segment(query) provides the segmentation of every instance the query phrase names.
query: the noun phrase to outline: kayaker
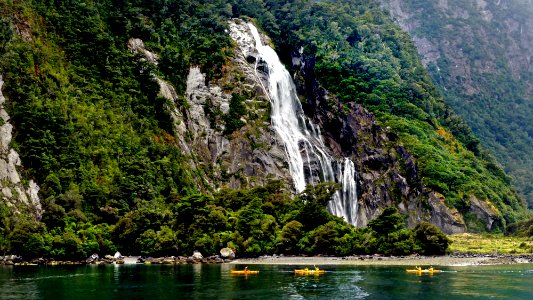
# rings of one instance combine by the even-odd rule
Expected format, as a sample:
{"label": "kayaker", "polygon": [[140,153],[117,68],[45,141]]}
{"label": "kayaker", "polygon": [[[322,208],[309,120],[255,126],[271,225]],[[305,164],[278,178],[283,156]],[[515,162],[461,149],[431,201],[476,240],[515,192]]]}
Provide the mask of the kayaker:
{"label": "kayaker", "polygon": [[430,267],[429,270],[431,272],[433,272],[434,268],[433,270],[433,267]]}

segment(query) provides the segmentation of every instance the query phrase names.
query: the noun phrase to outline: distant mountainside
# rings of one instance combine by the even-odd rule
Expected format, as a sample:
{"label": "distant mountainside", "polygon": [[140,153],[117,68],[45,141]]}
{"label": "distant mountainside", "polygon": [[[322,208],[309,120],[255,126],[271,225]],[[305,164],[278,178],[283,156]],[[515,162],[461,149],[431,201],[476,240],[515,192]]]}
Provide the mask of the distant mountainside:
{"label": "distant mountainside", "polygon": [[382,6],[386,9],[402,28],[411,34],[424,63],[428,68],[434,81],[443,93],[447,102],[465,119],[484,145],[497,156],[498,161],[504,166],[519,191],[533,208],[533,28],[533,0],[444,0],[434,1],[412,0],[381,0]]}

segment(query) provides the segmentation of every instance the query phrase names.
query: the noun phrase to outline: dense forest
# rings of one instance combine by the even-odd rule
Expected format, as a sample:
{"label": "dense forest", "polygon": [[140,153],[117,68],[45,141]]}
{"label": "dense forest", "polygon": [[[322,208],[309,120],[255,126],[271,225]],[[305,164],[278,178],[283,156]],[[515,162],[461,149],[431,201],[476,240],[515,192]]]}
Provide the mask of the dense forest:
{"label": "dense forest", "polygon": [[442,3],[413,0],[402,1],[382,0],[391,15],[413,36],[431,75],[448,102],[458,114],[463,116],[485,147],[495,154],[507,173],[513,177],[513,183],[533,208],[533,184],[531,180],[533,167],[533,159],[531,154],[533,150],[533,72],[531,58],[533,54],[533,33],[530,29],[533,25],[533,2],[518,0],[506,1],[447,1]]}
{"label": "dense forest", "polygon": [[[195,1],[173,0],[145,1],[104,0],[70,1],[32,0],[12,1],[0,0],[0,72],[4,77],[7,109],[15,128],[12,146],[21,155],[24,177],[37,180],[44,212],[41,220],[34,220],[23,213],[15,215],[5,202],[0,202],[0,253],[16,253],[31,257],[81,258],[92,253],[110,253],[118,249],[125,254],[164,255],[189,254],[195,249],[211,254],[226,246],[236,249],[239,255],[251,256],[266,253],[321,254],[383,253],[388,254],[425,253],[443,253],[448,241],[433,224],[421,223],[413,229],[406,229],[403,218],[394,208],[386,209],[364,229],[358,229],[327,213],[326,205],[336,187],[326,183],[308,187],[305,193],[293,196],[286,184],[275,181],[263,187],[215,190],[207,184],[198,184],[204,175],[202,168],[190,168],[189,158],[177,148],[165,98],[159,97],[159,87],[151,74],[156,74],[174,85],[181,96],[184,92],[190,66],[199,66],[208,81],[221,77],[235,46],[227,32],[229,18],[250,17],[272,40],[282,58],[289,63],[291,50],[302,48],[304,55],[316,58],[315,71],[318,81],[346,106],[332,111],[344,115],[350,102],[359,103],[375,115],[379,123],[397,134],[402,144],[415,156],[424,186],[445,196],[446,204],[462,212],[473,230],[484,230],[484,225],[469,212],[469,195],[491,202],[501,219],[497,231],[526,216],[523,201],[510,186],[510,179],[482,147],[467,125],[446,106],[418,58],[410,38],[391,21],[375,1],[243,1],[235,0]],[[128,50],[127,43],[131,37],[142,39],[148,48],[160,56],[157,68]],[[225,134],[238,130],[242,124],[233,124]],[[222,118],[229,123],[235,118]]]}

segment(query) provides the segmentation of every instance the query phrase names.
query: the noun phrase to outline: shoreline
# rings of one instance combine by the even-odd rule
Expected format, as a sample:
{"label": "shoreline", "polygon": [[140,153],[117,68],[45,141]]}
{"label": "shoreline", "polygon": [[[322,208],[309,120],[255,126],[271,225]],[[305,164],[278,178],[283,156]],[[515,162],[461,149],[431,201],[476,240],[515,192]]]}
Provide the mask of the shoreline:
{"label": "shoreline", "polygon": [[533,255],[522,255],[518,256],[506,255],[463,255],[430,256],[391,256],[367,255],[343,257],[323,257],[281,256],[264,256],[257,258],[242,258],[233,260],[228,264],[238,264],[257,265],[261,264],[268,265],[304,265],[308,266],[313,265],[349,265],[372,266],[416,266],[421,265],[444,266],[470,266],[499,265],[533,263]]}
{"label": "shoreline", "polygon": [[211,264],[223,264],[234,265],[238,264],[247,265],[295,265],[299,266],[326,265],[347,265],[370,266],[453,266],[477,266],[523,264],[533,264],[533,254],[522,255],[498,254],[453,253],[441,256],[426,256],[414,255],[404,256],[360,255],[343,257],[321,256],[301,256],[267,255],[254,258],[244,258],[222,259],[218,256],[212,256],[207,258],[179,257],[142,258],[139,256],[128,256],[117,259],[108,259],[77,261],[61,261],[38,259],[30,261],[0,261],[0,266],[36,266],[73,265],[101,265],[112,264],[119,265],[123,264],[130,265],[138,264],[152,265]]}

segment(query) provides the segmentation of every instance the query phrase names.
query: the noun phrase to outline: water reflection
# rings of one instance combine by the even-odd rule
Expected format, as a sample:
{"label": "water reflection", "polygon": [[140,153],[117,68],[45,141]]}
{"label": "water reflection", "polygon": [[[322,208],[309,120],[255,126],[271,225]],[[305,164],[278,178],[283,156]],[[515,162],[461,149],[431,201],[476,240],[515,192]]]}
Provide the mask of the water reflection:
{"label": "water reflection", "polygon": [[0,299],[74,299],[78,300],[91,299],[147,299],[151,300],[164,299],[360,299],[374,299],[451,298],[455,300],[475,298],[530,299],[533,291],[533,265],[482,267],[445,268],[445,272],[431,276],[418,276],[406,273],[405,268],[391,267],[331,266],[325,268],[328,272],[322,276],[295,276],[292,271],[296,267],[290,266],[269,266],[265,265],[253,266],[261,272],[256,276],[230,276],[230,269],[243,269],[245,265],[179,265],[175,266],[161,265],[108,265],[103,266],[9,267],[0,267]]}
{"label": "water reflection", "polygon": [[511,298],[518,299],[533,298],[533,278],[531,270],[520,268],[514,268],[509,265],[510,269],[506,269],[502,266],[482,266],[484,267],[470,268],[461,272],[460,276],[455,277],[451,276],[447,284],[450,288],[452,295],[463,298],[493,298],[497,295],[502,294],[502,291]]}
{"label": "water reflection", "polygon": [[35,281],[32,277],[30,273],[17,274],[12,266],[5,267],[1,266],[0,269],[0,299],[7,299],[5,300],[14,299],[40,299],[40,293]]}

